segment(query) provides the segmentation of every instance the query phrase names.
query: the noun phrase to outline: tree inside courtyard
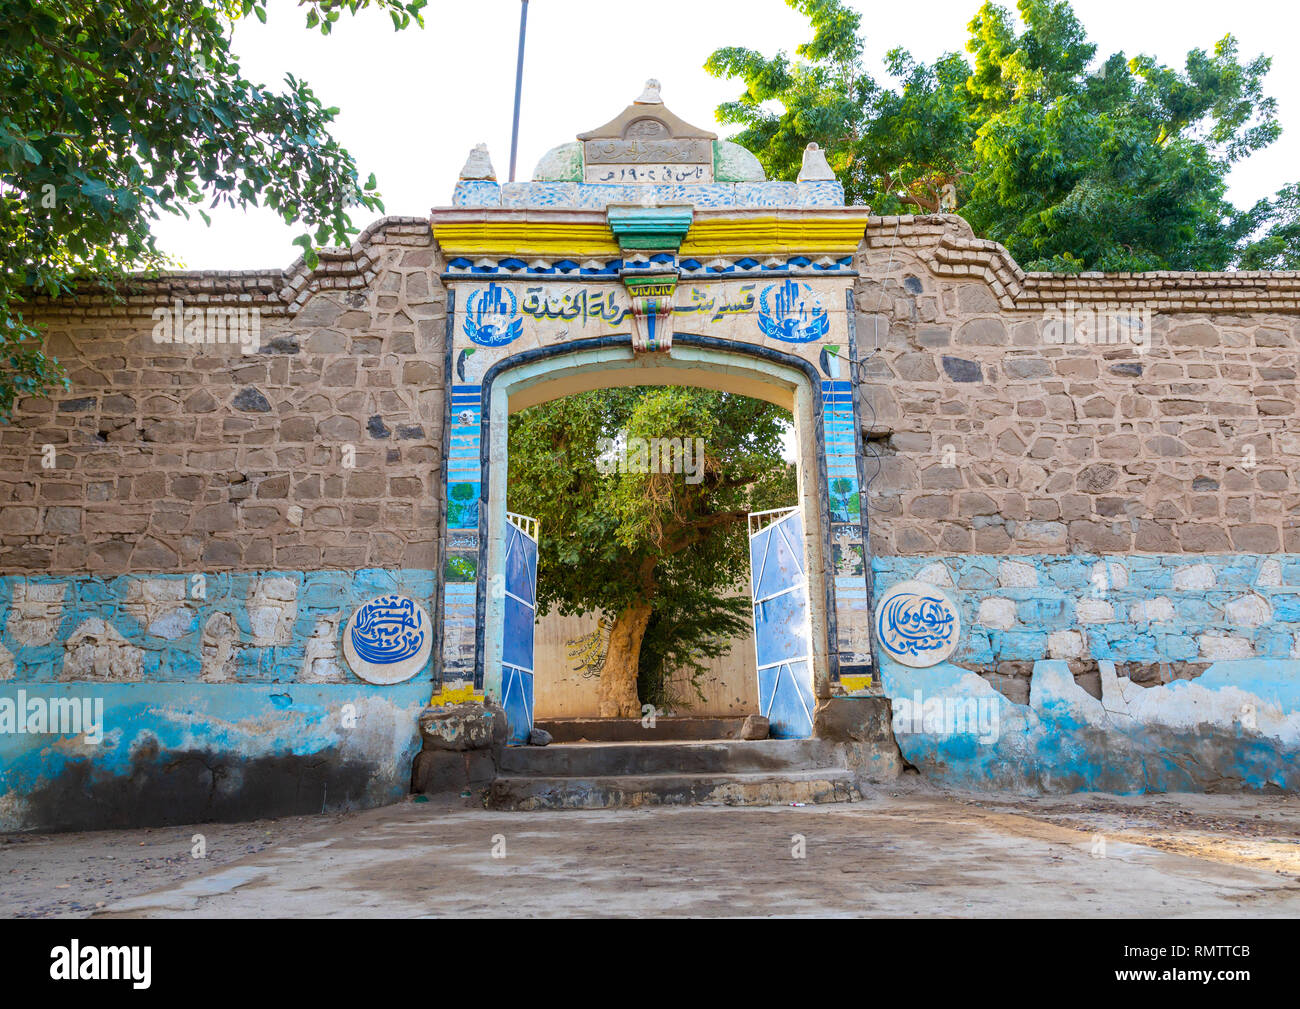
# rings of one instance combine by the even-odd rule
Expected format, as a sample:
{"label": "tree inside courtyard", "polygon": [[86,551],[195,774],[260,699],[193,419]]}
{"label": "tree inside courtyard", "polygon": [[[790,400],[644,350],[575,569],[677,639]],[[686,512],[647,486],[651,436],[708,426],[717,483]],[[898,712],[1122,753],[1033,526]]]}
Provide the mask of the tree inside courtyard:
{"label": "tree inside courtyard", "polygon": [[[578,394],[523,410],[510,419],[508,503],[511,509],[540,519],[537,601],[539,615],[554,607],[562,614],[603,613],[609,624],[608,645],[598,686],[602,717],[641,717],[641,703],[671,703],[670,681],[686,676],[696,685],[708,659],[727,653],[734,638],[749,631],[747,513],[795,502],[795,468],[782,459],[781,443],[791,415],[774,405],[738,395],[676,387],[609,389]],[[663,471],[673,445],[682,446],[682,472]]]}

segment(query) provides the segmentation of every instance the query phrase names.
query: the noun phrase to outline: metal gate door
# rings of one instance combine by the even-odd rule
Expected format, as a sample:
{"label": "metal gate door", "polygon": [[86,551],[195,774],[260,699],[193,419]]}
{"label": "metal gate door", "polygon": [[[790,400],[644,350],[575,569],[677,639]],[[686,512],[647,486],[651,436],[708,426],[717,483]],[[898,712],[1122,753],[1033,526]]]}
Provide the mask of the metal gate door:
{"label": "metal gate door", "polygon": [[527,743],[533,724],[534,624],[535,626],[538,523],[536,519],[507,512],[507,529],[504,568],[504,630],[502,660],[502,703],[509,721],[509,743]]}
{"label": "metal gate door", "polygon": [[749,517],[751,576],[760,712],[770,720],[770,735],[779,738],[804,738],[812,735],[815,701],[812,673],[811,613],[803,544],[803,515],[798,507],[752,513]]}

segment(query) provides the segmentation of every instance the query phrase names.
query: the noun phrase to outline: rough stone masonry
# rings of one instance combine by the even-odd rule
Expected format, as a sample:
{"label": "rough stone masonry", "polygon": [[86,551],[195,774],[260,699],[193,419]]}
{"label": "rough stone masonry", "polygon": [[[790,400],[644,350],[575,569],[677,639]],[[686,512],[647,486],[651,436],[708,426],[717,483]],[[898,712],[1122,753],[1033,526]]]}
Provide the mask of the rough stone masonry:
{"label": "rough stone masonry", "polygon": [[903,754],[942,780],[973,786],[1027,789],[1192,790],[1296,787],[1296,677],[1300,670],[1300,499],[1294,477],[1300,441],[1295,419],[1300,276],[1294,273],[1025,274],[997,244],[977,240],[959,218],[872,219],[858,257],[858,328],[865,351],[864,411],[873,469],[868,495],[875,586],[913,578],[951,589],[969,632],[950,662],[922,672],[883,665],[886,688],[894,698],[994,696],[1003,711],[1000,738],[994,745],[971,747],[963,736],[901,732]]}

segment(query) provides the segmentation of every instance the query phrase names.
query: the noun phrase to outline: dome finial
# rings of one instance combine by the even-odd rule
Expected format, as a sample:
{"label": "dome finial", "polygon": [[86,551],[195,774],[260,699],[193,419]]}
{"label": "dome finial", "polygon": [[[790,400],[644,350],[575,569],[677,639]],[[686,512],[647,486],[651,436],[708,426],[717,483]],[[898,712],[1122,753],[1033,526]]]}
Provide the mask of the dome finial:
{"label": "dome finial", "polygon": [[635,100],[634,104],[664,104],[660,92],[661,85],[659,80],[652,78],[645,81],[645,87],[641,95]]}
{"label": "dome finial", "polygon": [[480,143],[472,149],[460,174],[459,178],[463,180],[496,180],[496,175],[491,162],[486,143]]}

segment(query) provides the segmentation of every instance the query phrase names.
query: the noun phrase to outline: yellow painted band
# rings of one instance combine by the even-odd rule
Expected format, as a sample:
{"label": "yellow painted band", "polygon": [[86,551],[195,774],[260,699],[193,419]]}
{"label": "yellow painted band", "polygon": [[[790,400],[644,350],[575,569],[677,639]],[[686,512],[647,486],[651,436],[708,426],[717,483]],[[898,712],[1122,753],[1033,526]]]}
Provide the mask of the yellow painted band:
{"label": "yellow painted band", "polygon": [[[772,216],[741,218],[714,218],[695,221],[680,249],[681,256],[848,255],[855,252],[863,238],[867,217],[795,218]],[[547,223],[534,221],[480,222],[439,224],[434,227],[434,236],[446,255],[470,257],[541,256],[564,256],[588,258],[621,256],[620,247],[605,224]]]}
{"label": "yellow painted band", "polygon": [[609,229],[603,224],[547,224],[535,222],[477,222],[436,225],[434,229],[434,237],[446,255],[471,257],[486,256],[566,255],[580,257],[619,257],[620,249]]}
{"label": "yellow painted band", "polygon": [[682,256],[777,255],[796,253],[849,255],[857,249],[863,238],[867,216],[858,217],[826,219],[792,219],[773,216],[735,219],[717,218],[697,221],[688,234],[680,250]]}

